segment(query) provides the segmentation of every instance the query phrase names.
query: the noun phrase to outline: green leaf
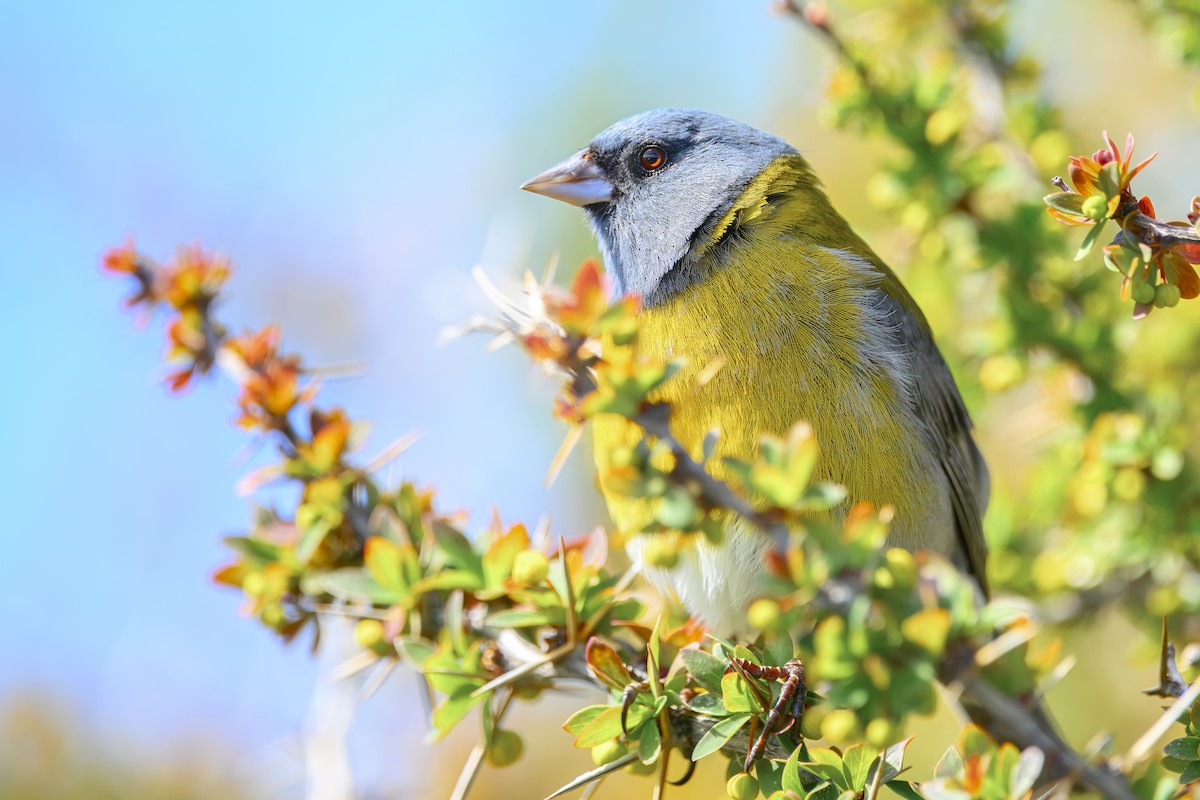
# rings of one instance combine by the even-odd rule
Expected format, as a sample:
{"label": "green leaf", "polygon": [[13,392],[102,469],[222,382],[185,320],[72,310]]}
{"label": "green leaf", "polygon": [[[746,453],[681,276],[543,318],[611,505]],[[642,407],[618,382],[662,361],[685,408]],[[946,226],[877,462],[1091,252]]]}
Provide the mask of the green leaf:
{"label": "green leaf", "polygon": [[794,483],[786,471],[781,467],[774,464],[760,462],[752,465],[748,478],[748,486],[753,492],[761,495],[772,505],[780,507],[789,507],[799,499],[805,487]]}
{"label": "green leaf", "polygon": [[760,759],[755,766],[755,773],[760,786],[760,792],[765,797],[769,797],[778,791],[782,791],[782,780],[784,761],[775,759]]}
{"label": "green leaf", "polygon": [[429,737],[431,741],[436,741],[442,738],[475,707],[487,699],[488,695],[473,696],[475,686],[467,685],[459,688],[439,706],[434,710],[432,718],[433,728]]}
{"label": "green leaf", "polygon": [[893,780],[884,784],[904,800],[926,800],[918,790],[915,784],[909,781],[897,780]]}
{"label": "green leaf", "polygon": [[476,592],[483,588],[482,578],[467,570],[451,568],[446,568],[434,574],[427,576],[416,582],[412,588],[413,592],[420,594],[436,590],[449,591],[459,589],[471,592]]}
{"label": "green leaf", "polygon": [[1099,174],[1099,186],[1105,194],[1107,198],[1112,198],[1116,196],[1120,193],[1120,181],[1118,173],[1118,163],[1115,161],[1111,161],[1101,167]]}
{"label": "green leaf", "polygon": [[962,757],[956,748],[952,746],[944,753],[935,766],[934,775],[936,780],[951,779],[956,779],[963,774],[965,767]]}
{"label": "green leaf", "polygon": [[659,688],[658,676],[660,672],[660,646],[661,630],[663,619],[661,613],[657,618],[651,632],[647,646],[647,670],[650,674],[650,688],[656,699],[659,694]]}
{"label": "green leaf", "polygon": [[378,584],[372,577],[358,568],[346,568],[314,576],[316,584],[324,591],[339,599],[355,602],[364,602],[376,605],[391,605],[402,599],[397,593]]}
{"label": "green leaf", "polygon": [[474,550],[471,543],[461,531],[444,523],[436,522],[434,526],[435,541],[437,548],[443,552],[454,567],[477,576],[482,586],[484,578],[482,556]]}
{"label": "green leaf", "polygon": [[[312,514],[304,515],[300,513],[311,506],[303,504],[297,508],[296,521],[302,532],[296,547],[296,557],[301,564],[307,564],[331,529],[330,524],[318,516]],[[301,519],[306,515],[308,519]]]}
{"label": "green leaf", "polygon": [[[575,747],[592,747],[613,740],[622,734],[621,721],[621,708],[614,706],[610,706],[600,713],[585,726],[576,737]],[[627,719],[629,730],[635,730],[654,714],[646,705],[636,704],[630,708]]]}
{"label": "green leaf", "polygon": [[400,545],[382,537],[374,536],[367,540],[364,552],[364,562],[368,571],[377,583],[402,595],[407,595],[411,587],[420,577],[420,570],[416,550],[410,545]]}
{"label": "green leaf", "polygon": [[1164,757],[1160,763],[1163,768],[1170,772],[1177,773],[1181,773],[1183,769],[1191,762],[1171,757]]}
{"label": "green leaf", "polygon": [[824,510],[832,508],[845,500],[848,494],[847,489],[839,484],[824,482],[810,485],[805,490],[800,500],[794,507],[798,510]]}
{"label": "green leaf", "polygon": [[642,728],[642,732],[638,742],[637,754],[643,764],[650,764],[655,762],[661,754],[661,735],[656,721],[652,717]]}
{"label": "green leaf", "polygon": [[720,659],[703,650],[696,648],[686,648],[680,651],[679,655],[689,673],[702,688],[719,696],[722,689],[722,684],[726,663]]}
{"label": "green leaf", "polygon": [[1074,260],[1079,261],[1087,255],[1099,237],[1105,226],[1105,222],[1096,222],[1091,228],[1085,236],[1080,246],[1075,255]]}
{"label": "green leaf", "polygon": [[1163,755],[1180,759],[1186,761],[1192,761],[1200,759],[1200,737],[1186,737],[1173,740],[1163,747]]}
{"label": "green leaf", "polygon": [[588,640],[585,650],[585,660],[594,675],[603,683],[610,688],[619,691],[623,690],[628,684],[633,683],[633,678],[623,661],[614,649],[597,637],[592,637]]}
{"label": "green leaf", "polygon": [[511,577],[512,567],[517,555],[530,546],[529,536],[524,526],[518,524],[513,526],[505,533],[494,539],[488,546],[482,557],[482,568],[485,586],[490,587],[500,587],[505,580]]}
{"label": "green leaf", "polygon": [[223,539],[224,543],[232,549],[246,557],[260,566],[280,560],[281,550],[280,546],[271,542],[251,537],[228,536]]}
{"label": "green leaf", "polygon": [[854,745],[845,750],[842,759],[846,783],[843,788],[849,789],[857,792],[865,788],[868,774],[872,763],[875,759],[876,753],[862,745]]}
{"label": "green leaf", "polygon": [[691,760],[697,761],[706,756],[721,749],[751,718],[751,714],[744,713],[734,715],[719,721],[709,729],[697,743],[691,754]]}
{"label": "green leaf", "polygon": [[560,626],[565,623],[565,612],[560,608],[544,610],[522,609],[510,609],[497,612],[487,617],[486,624],[501,628],[517,628],[541,626],[545,625]]}
{"label": "green leaf", "polygon": [[835,785],[829,779],[815,786],[805,797],[805,800],[838,800],[841,793]]}
{"label": "green leaf", "polygon": [[991,755],[996,749],[996,744],[982,728],[972,723],[965,726],[962,731],[960,740],[963,755],[967,760],[973,756],[982,757]]}
{"label": "green leaf", "polygon": [[414,665],[420,665],[435,652],[435,647],[429,641],[407,637],[398,637],[393,641],[401,656]]}
{"label": "green leaf", "polygon": [[837,752],[827,748],[809,748],[808,753],[809,761],[804,764],[807,770],[817,776],[831,781],[840,789],[850,787],[844,786],[845,776],[842,764],[842,758]]}
{"label": "green leaf", "polygon": [[1066,214],[1082,216],[1082,205],[1084,198],[1081,194],[1074,192],[1057,192],[1046,195],[1043,199],[1046,205]]}
{"label": "green leaf", "polygon": [[721,684],[721,692],[726,709],[731,712],[756,712],[761,710],[761,704],[748,683],[742,676],[735,672],[731,672],[723,676]]}
{"label": "green leaf", "polygon": [[876,770],[883,764],[883,772],[880,780],[885,784],[891,781],[904,770],[903,763],[905,751],[908,745],[913,741],[913,736],[888,747],[883,754],[872,763],[865,784],[870,785],[874,783]]}
{"label": "green leaf", "polygon": [[748,661],[756,665],[761,666],[762,662],[756,654],[747,647],[739,644],[733,649],[733,656],[740,659]]}
{"label": "green leaf", "polygon": [[1010,800],[1018,800],[1032,789],[1043,768],[1045,758],[1041,750],[1031,746],[1022,751],[1018,762],[1011,775],[1009,794]]}
{"label": "green leaf", "polygon": [[804,747],[797,747],[789,756],[784,765],[782,772],[781,780],[782,788],[786,791],[792,791],[802,796],[806,793],[800,777],[800,754]]}
{"label": "green leaf", "polygon": [[720,694],[706,693],[694,696],[686,705],[694,711],[703,715],[721,717],[728,716],[730,712],[725,707]]}
{"label": "green leaf", "polygon": [[905,639],[917,645],[933,655],[939,655],[943,652],[952,623],[951,613],[945,608],[929,608],[917,612],[900,623],[901,632]]}
{"label": "green leaf", "polygon": [[586,707],[574,713],[563,725],[563,729],[572,735],[576,736],[591,722],[610,706],[599,704]]}
{"label": "green leaf", "polygon": [[1200,781],[1200,760],[1190,762],[1180,774],[1179,782],[1182,786]]}

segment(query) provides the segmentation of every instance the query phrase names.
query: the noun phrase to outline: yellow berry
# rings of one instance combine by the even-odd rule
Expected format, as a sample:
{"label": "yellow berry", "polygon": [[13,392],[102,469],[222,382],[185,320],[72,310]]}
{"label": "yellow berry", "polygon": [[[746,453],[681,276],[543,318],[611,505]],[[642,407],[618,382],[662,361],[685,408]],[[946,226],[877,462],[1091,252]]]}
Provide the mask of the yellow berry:
{"label": "yellow berry", "polygon": [[598,766],[603,766],[616,760],[625,754],[627,748],[619,741],[614,739],[591,748],[591,757],[594,763]]}
{"label": "yellow berry", "polygon": [[800,732],[805,739],[816,740],[822,738],[822,725],[825,717],[831,709],[827,704],[822,703],[812,708],[807,709],[800,721]]}
{"label": "yellow berry", "polygon": [[868,723],[865,736],[867,744],[878,749],[882,749],[894,743],[896,736],[896,726],[886,719],[878,718]]}
{"label": "yellow berry", "polygon": [[894,579],[896,586],[901,589],[910,589],[916,584],[917,568],[911,552],[900,548],[891,548],[886,552],[885,557]]}
{"label": "yellow berry", "polygon": [[747,617],[750,626],[756,630],[763,631],[773,629],[779,622],[781,615],[780,605],[775,600],[767,598],[761,598],[752,603],[748,610]]}
{"label": "yellow berry", "polygon": [[489,764],[496,767],[505,767],[511,765],[521,758],[524,747],[522,739],[516,732],[505,729],[497,729],[493,734],[490,746],[486,749],[485,757]]}
{"label": "yellow berry", "polygon": [[726,788],[727,794],[730,800],[756,800],[759,795],[759,785],[757,780],[747,773],[743,772],[732,776],[727,783]]}
{"label": "yellow berry", "polygon": [[822,722],[821,729],[823,737],[835,742],[846,742],[859,737],[860,728],[857,718],[853,712],[847,709],[835,709],[828,714]]}
{"label": "yellow berry", "polygon": [[549,570],[549,562],[547,557],[544,553],[534,550],[525,550],[517,554],[513,564],[512,577],[514,581],[524,584],[540,584],[546,580]]}
{"label": "yellow berry", "polygon": [[1140,497],[1145,487],[1145,478],[1143,472],[1135,467],[1122,467],[1116,472],[1112,483],[1113,493],[1119,498],[1126,501],[1133,501]]}
{"label": "yellow berry", "polygon": [[355,624],[354,637],[357,644],[364,649],[372,649],[384,639],[385,633],[383,624],[379,619],[361,619]]}

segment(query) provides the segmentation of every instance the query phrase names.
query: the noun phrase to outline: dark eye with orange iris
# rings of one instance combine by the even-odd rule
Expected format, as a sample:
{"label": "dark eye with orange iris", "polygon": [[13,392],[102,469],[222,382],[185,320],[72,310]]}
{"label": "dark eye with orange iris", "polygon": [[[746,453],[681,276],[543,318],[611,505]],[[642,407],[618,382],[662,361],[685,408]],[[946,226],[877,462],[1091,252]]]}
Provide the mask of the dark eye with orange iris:
{"label": "dark eye with orange iris", "polygon": [[639,158],[640,166],[647,171],[654,171],[664,166],[667,160],[667,155],[664,149],[658,146],[648,146],[641,151]]}

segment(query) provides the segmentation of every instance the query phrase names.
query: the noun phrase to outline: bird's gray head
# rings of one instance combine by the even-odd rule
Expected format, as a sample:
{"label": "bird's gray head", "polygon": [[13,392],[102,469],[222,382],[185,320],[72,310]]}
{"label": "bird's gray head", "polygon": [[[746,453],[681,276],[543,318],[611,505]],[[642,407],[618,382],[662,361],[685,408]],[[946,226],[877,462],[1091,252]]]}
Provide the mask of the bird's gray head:
{"label": "bird's gray head", "polygon": [[717,115],[694,110],[656,109],[622,120],[596,136],[585,149],[527,182],[522,188],[584,207],[597,234],[616,295],[639,294],[649,305],[664,300],[695,279],[693,246],[700,244],[749,183],[777,157],[797,151],[773,135]]}

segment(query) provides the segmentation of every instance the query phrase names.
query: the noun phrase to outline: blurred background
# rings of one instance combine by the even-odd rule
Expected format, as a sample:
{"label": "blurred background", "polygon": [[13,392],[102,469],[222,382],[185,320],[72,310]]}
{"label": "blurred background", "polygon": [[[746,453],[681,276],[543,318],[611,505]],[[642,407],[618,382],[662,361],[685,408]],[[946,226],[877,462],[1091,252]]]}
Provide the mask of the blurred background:
{"label": "blurred background", "polygon": [[[820,105],[832,62],[820,41],[761,2],[463,3],[356,3],[340,12],[303,3],[229,3],[9,3],[0,8],[0,357],[3,366],[0,567],[0,797],[301,797],[305,792],[303,743],[322,666],[300,642],[288,647],[236,612],[241,598],[208,582],[225,553],[218,537],[245,527],[249,509],[233,485],[248,469],[244,436],[232,426],[231,386],[217,379],[174,399],[160,386],[163,333],[154,323],[140,331],[118,305],[127,287],[97,270],[102,250],[132,235],[143,252],[167,259],[180,244],[197,242],[234,258],[236,273],[220,316],[237,328],[280,322],[286,346],[313,364],[362,364],[357,376],[328,384],[323,396],[374,423],[369,452],[412,429],[423,437],[399,462],[404,474],[437,488],[441,507],[533,523],[546,514],[568,536],[607,522],[583,452],[549,490],[541,482],[564,431],[548,414],[550,386],[514,352],[485,355],[481,341],[439,342],[439,332],[488,306],[468,273],[478,264],[504,289],[557,254],[565,274],[595,251],[578,210],[516,190],[523,180],[578,149],[610,122],[654,106],[708,109],[779,133],[814,161],[838,207],[888,260],[895,221],[869,203],[864,187],[887,148],[821,125]],[[1129,2],[1025,2],[1010,9],[1015,44],[1046,67],[1042,91],[1063,109],[1074,153],[1098,148],[1098,130],[1136,131],[1162,163],[1138,179],[1138,190],[1183,209],[1196,188],[1194,79],[1142,33]],[[399,672],[359,710],[350,727],[353,779],[361,797],[445,797],[473,740],[474,725],[427,749],[413,676]],[[541,797],[591,764],[557,727],[581,697],[519,708],[514,723],[534,752],[516,769],[484,771],[477,797]],[[1108,644],[1107,658],[1079,665],[1051,701],[1082,705],[1109,680],[1155,683],[1154,643],[1113,618],[1071,635]],[[1036,395],[982,419],[984,450],[1009,448],[1018,426],[1054,424]],[[1119,41],[1138,57],[1139,71],[1105,70],[1102,80],[1080,80],[1076,42]],[[1128,712],[1133,737],[1156,712],[1150,703]]]}

